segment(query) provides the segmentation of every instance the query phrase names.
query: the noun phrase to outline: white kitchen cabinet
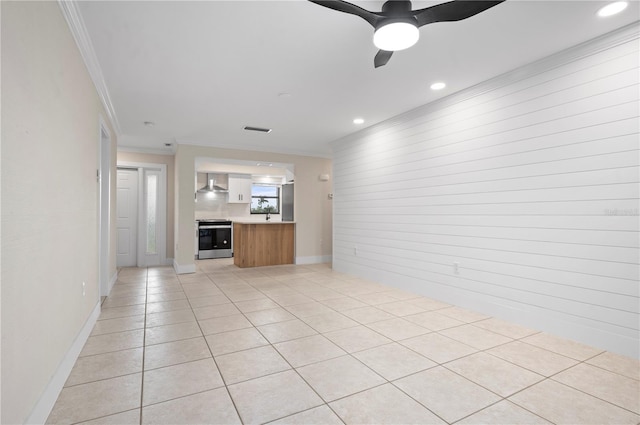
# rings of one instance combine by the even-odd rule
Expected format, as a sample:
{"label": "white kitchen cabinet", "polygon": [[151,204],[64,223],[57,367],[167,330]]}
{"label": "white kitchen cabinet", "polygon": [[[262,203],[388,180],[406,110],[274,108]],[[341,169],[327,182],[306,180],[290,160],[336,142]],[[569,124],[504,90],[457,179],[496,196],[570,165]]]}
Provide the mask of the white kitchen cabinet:
{"label": "white kitchen cabinet", "polygon": [[251,198],[252,180],[251,175],[241,174],[229,174],[229,187],[228,194],[229,192],[228,203],[251,203]]}

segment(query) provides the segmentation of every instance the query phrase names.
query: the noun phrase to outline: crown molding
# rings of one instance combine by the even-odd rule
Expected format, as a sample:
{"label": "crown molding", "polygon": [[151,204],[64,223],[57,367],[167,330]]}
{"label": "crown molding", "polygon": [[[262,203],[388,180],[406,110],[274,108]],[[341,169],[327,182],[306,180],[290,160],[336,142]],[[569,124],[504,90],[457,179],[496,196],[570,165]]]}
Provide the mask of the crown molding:
{"label": "crown molding", "polygon": [[67,23],[96,89],[99,97],[106,112],[113,129],[118,137],[121,133],[119,123],[112,103],[109,94],[97,57],[75,0],[58,0],[58,4]]}

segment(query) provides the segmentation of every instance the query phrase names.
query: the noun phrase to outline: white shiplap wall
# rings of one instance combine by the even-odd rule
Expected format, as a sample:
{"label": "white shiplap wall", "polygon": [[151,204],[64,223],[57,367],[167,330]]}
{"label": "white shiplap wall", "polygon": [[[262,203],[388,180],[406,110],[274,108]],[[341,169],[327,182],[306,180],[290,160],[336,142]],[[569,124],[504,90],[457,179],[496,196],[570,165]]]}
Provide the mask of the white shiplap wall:
{"label": "white shiplap wall", "polygon": [[[639,357],[639,142],[639,75],[638,28],[636,24],[412,111],[334,143],[334,268],[416,292],[630,356]],[[454,274],[453,263],[459,263],[459,274]]]}

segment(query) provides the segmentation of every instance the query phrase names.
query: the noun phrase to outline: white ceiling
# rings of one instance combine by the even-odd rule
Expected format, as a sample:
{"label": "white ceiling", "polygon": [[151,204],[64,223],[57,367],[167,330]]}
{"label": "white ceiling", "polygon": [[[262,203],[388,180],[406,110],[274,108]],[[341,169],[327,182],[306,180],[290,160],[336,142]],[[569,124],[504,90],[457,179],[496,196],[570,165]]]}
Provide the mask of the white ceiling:
{"label": "white ceiling", "polygon": [[[510,0],[474,17],[460,22],[431,24],[421,28],[419,42],[410,49],[395,53],[386,66],[374,70],[373,60],[376,50],[371,41],[373,30],[363,19],[324,8],[303,0],[261,1],[81,1],[78,5],[102,72],[119,125],[119,146],[165,150],[165,143],[182,143],[330,157],[330,142],[366,127],[638,20],[640,14],[637,0],[622,14],[604,19],[594,14],[607,1],[532,1]],[[383,1],[353,1],[368,10],[380,10]],[[247,132],[242,129],[246,125],[273,128],[269,134]],[[443,80],[449,85],[441,93],[429,90],[431,82]],[[413,9],[431,6],[442,1],[413,1]],[[351,122],[356,117],[364,118],[366,123],[358,127]],[[144,126],[144,121],[154,121],[154,127]]]}

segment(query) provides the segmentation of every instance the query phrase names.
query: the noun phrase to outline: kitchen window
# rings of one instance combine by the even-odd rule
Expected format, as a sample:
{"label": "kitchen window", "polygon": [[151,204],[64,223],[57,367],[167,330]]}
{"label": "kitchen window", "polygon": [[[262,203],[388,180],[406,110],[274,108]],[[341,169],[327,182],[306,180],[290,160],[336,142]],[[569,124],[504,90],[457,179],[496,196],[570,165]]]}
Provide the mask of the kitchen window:
{"label": "kitchen window", "polygon": [[279,214],[280,204],[280,187],[275,185],[253,184],[252,187],[251,214],[265,214],[269,213],[274,214]]}

